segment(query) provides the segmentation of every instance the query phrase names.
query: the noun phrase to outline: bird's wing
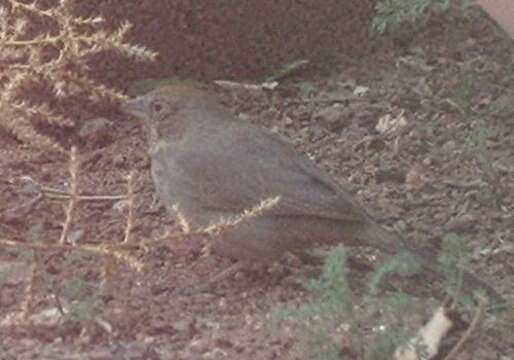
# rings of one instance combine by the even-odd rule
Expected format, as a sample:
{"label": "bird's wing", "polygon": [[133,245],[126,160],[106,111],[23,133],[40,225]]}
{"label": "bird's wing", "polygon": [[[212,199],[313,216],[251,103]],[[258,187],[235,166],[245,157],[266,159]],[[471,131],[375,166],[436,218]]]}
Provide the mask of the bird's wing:
{"label": "bird's wing", "polygon": [[[280,196],[279,204],[269,212],[272,216],[310,216],[354,222],[364,221],[367,215],[361,206],[323,171],[310,160],[297,152],[291,145],[263,129],[249,125],[232,123],[229,131],[211,132],[208,140],[197,136],[188,141],[188,145],[170,150],[169,158],[173,158],[174,165],[168,169],[177,173],[172,175],[182,191],[187,192],[187,196],[201,206],[204,210],[236,214],[255,205],[260,201],[269,197]],[[212,147],[201,146],[207,140]]]}

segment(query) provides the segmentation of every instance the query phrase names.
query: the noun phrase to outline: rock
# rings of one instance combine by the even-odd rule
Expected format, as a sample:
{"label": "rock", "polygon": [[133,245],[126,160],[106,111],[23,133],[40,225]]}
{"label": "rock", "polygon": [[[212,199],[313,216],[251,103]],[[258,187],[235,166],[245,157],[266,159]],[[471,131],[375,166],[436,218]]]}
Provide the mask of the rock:
{"label": "rock", "polygon": [[462,214],[464,215],[457,216],[449,220],[445,225],[445,229],[449,231],[461,233],[466,233],[473,232],[477,223],[476,217],[471,214]]}
{"label": "rock", "polygon": [[456,149],[457,145],[454,140],[449,140],[451,141],[446,142],[442,147],[443,152],[447,153],[451,152]]}
{"label": "rock", "polygon": [[95,144],[108,143],[112,140],[112,135],[109,130],[113,126],[113,122],[107,119],[102,117],[98,117],[90,120],[86,120],[78,132],[78,136],[81,142],[89,144]]}
{"label": "rock", "polygon": [[375,179],[378,184],[386,182],[400,183],[404,183],[405,181],[406,176],[405,172],[397,169],[378,169],[375,174]]}
{"label": "rock", "polygon": [[171,326],[178,332],[184,332],[189,331],[194,328],[194,323],[192,320],[188,319],[189,320],[179,320],[171,323]]}
{"label": "rock", "polygon": [[250,115],[246,113],[242,113],[238,114],[238,119],[244,122],[249,122],[250,120]]}
{"label": "rock", "polygon": [[402,111],[402,112],[395,117],[394,118],[391,114],[387,114],[379,118],[378,122],[375,128],[376,131],[382,134],[388,132],[392,132],[397,130],[403,127],[407,126],[408,122]]}
{"label": "rock", "polygon": [[428,179],[425,172],[421,166],[414,165],[405,175],[405,183],[408,189],[412,191],[413,190],[420,190],[426,186]]}
{"label": "rock", "polygon": [[125,162],[125,158],[123,154],[116,154],[113,159],[113,165],[117,167],[121,167],[123,166]]}
{"label": "rock", "polygon": [[347,121],[344,116],[344,112],[342,108],[335,106],[328,106],[323,108],[322,108],[315,112],[313,116],[314,119],[321,120],[330,130],[334,131],[338,131],[347,126]]}
{"label": "rock", "polygon": [[109,128],[113,126],[113,122],[103,117],[99,117],[91,120],[86,120],[83,125],[80,129],[78,133],[79,137],[84,138],[88,137],[93,136],[98,133],[105,131]]}
{"label": "rock", "polygon": [[369,88],[365,86],[362,86],[358,85],[360,86],[356,86],[353,92],[353,95],[358,96],[362,96],[366,94],[369,90]]}

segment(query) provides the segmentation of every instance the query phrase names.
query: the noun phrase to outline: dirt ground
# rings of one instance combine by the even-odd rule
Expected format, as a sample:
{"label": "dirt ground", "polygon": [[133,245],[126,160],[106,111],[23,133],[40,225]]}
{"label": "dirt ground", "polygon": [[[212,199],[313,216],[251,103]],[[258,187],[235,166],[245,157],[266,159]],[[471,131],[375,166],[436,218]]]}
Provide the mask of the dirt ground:
{"label": "dirt ground", "polygon": [[[401,230],[410,241],[439,250],[441,237],[452,232],[464,238],[474,252],[469,268],[505,296],[514,293],[514,82],[513,43],[483,17],[433,16],[418,26],[386,38],[366,39],[368,21],[356,20],[370,11],[368,2],[348,1],[353,10],[318,13],[311,25],[297,32],[296,41],[287,37],[287,27],[271,32],[280,17],[267,18],[269,2],[265,1],[257,18],[264,31],[242,41],[236,37],[238,26],[226,30],[233,38],[193,24],[220,23],[227,7],[247,19],[254,8],[228,6],[211,13],[200,8],[181,19],[184,32],[195,39],[178,46],[179,60],[166,62],[172,51],[164,52],[161,68],[126,63],[127,72],[118,67],[100,71],[109,81],[128,88],[135,78],[179,75],[205,81],[215,79],[260,81],[285,63],[313,54],[307,67],[281,81],[275,90],[258,91],[217,89],[240,121],[252,121],[282,134],[325,169],[358,198],[381,222]],[[271,313],[277,308],[305,303],[312,297],[301,287],[317,270],[294,259],[269,269],[239,273],[210,292],[191,295],[173,294],[173,287],[202,283],[209,275],[227,267],[231,261],[192,252],[196,242],[172,240],[151,244],[168,229],[176,229],[175,221],[155,199],[142,128],[134,121],[114,112],[103,115],[108,122],[93,120],[101,129],[68,135],[78,147],[78,183],[81,194],[112,195],[126,193],[126,174],[135,171],[135,202],[131,242],[148,244],[129,253],[145,266],[139,273],[120,260],[118,266],[109,266],[108,284],[101,287],[105,257],[83,252],[38,254],[43,271],[35,282],[32,325],[5,325],[10,315],[20,310],[28,282],[32,252],[11,247],[0,248],[0,281],[0,359],[297,359],[298,330],[290,326],[270,327]],[[0,238],[26,243],[55,243],[61,234],[66,202],[49,198],[28,206],[38,187],[18,180],[26,175],[43,185],[64,190],[69,187],[68,158],[19,143],[0,132]],[[78,244],[116,244],[124,238],[127,205],[119,200],[78,202],[69,233]],[[464,348],[458,359],[514,359],[514,338],[485,325]],[[422,297],[435,296],[443,287],[427,275],[392,280],[392,286]],[[146,29],[136,26],[138,40],[151,39],[149,46],[173,41],[166,30],[167,19],[162,17]],[[356,294],[362,294],[370,267],[351,268],[351,284]],[[57,308],[74,309],[74,316],[59,317]],[[351,249],[352,257],[357,258],[369,249]],[[149,11],[149,2],[142,2],[142,12]],[[456,341],[458,334],[445,340],[450,344]],[[190,45],[207,41],[209,46]]]}

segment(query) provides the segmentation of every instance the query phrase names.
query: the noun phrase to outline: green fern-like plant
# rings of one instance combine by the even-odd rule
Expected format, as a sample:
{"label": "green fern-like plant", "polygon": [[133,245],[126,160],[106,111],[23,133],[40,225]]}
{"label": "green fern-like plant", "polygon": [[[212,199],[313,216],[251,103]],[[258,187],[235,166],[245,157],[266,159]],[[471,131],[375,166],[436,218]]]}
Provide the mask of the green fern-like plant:
{"label": "green fern-like plant", "polygon": [[[306,359],[339,359],[340,348],[335,340],[341,328],[345,328],[353,351],[360,358],[370,360],[383,359],[385,354],[391,354],[400,344],[404,344],[413,334],[413,329],[406,325],[406,319],[409,314],[416,313],[429,307],[430,301],[421,300],[400,292],[380,293],[379,284],[388,274],[402,272],[403,261],[401,257],[392,259],[378,269],[372,276],[368,284],[369,294],[358,300],[351,290],[348,280],[348,271],[345,252],[343,246],[338,246],[330,252],[324,264],[321,276],[317,279],[309,281],[304,287],[314,297],[313,301],[295,308],[278,309],[273,316],[277,323],[292,322],[302,329],[301,349]],[[423,354],[424,348],[419,348],[418,353]],[[375,328],[370,334],[365,329]]]}
{"label": "green fern-like plant", "polygon": [[288,320],[300,325],[305,334],[303,348],[308,359],[319,359],[334,360],[338,359],[338,347],[330,337],[331,330],[343,322],[349,322],[352,329],[359,325],[354,321],[353,296],[347,278],[346,256],[342,246],[337,246],[328,256],[323,266],[323,272],[319,279],[310,280],[305,286],[306,290],[311,293],[318,299],[314,303],[304,304],[295,309],[290,308],[280,309],[275,312],[274,318],[278,323]]}
{"label": "green fern-like plant", "polygon": [[[452,3],[450,0],[381,0],[376,2],[375,9],[375,15],[372,21],[371,27],[373,32],[380,34],[382,34],[388,30],[396,30],[405,22],[413,22],[428,13],[430,9],[437,6],[444,11],[448,10]],[[471,2],[470,0],[459,0],[462,9],[465,9],[470,6]]]}
{"label": "green fern-like plant", "polygon": [[[414,325],[412,319],[421,315],[432,316],[435,309],[441,307],[440,302],[430,298],[419,298],[400,291],[384,291],[382,284],[387,276],[412,274],[416,262],[412,254],[403,253],[393,257],[377,268],[371,275],[367,284],[367,293],[361,297],[356,297],[349,286],[347,262],[344,248],[340,245],[330,252],[325,262],[320,277],[306,283],[305,288],[309,293],[312,300],[297,307],[277,309],[274,314],[275,323],[293,323],[300,332],[298,348],[305,359],[340,360],[341,344],[341,335],[347,338],[346,343],[351,345],[350,352],[360,359],[371,360],[390,359],[393,352],[408,343],[413,348],[420,358],[427,358],[428,348],[416,335],[421,324]],[[459,313],[461,318],[471,321],[478,308],[476,299],[484,298],[478,291],[470,296],[461,291],[463,278],[462,268],[470,257],[470,250],[466,245],[465,239],[455,234],[448,234],[443,240],[443,247],[440,257],[440,263],[444,267],[447,281],[447,293],[454,300],[451,309]],[[494,307],[487,308],[484,322],[493,323],[505,329],[506,333],[513,333],[513,323],[514,313],[511,302]]]}

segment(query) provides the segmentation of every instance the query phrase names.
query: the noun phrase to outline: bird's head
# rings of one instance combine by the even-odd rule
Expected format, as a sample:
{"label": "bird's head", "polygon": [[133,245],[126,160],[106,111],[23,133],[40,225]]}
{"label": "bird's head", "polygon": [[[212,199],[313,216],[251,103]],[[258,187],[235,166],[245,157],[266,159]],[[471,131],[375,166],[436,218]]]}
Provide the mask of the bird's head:
{"label": "bird's head", "polygon": [[143,123],[151,152],[157,149],[160,144],[179,141],[185,136],[187,132],[211,122],[230,118],[228,110],[220,103],[216,97],[208,92],[192,86],[180,85],[168,85],[156,89],[146,94],[122,103],[121,108],[122,112],[139,118]]}

